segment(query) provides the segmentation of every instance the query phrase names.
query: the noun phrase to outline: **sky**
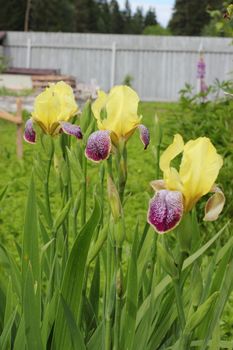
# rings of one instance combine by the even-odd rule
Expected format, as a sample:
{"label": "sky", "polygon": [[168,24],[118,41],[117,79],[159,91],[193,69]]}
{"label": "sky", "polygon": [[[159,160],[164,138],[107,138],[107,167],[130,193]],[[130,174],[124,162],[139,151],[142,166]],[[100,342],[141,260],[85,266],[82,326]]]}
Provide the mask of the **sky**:
{"label": "sky", "polygon": [[[173,7],[175,2],[175,0],[129,0],[131,5],[132,10],[134,11],[138,6],[143,7],[145,13],[150,7],[154,7],[156,9],[157,19],[160,24],[164,26],[166,26],[171,16]],[[119,0],[121,7],[124,7],[125,1],[126,0]]]}

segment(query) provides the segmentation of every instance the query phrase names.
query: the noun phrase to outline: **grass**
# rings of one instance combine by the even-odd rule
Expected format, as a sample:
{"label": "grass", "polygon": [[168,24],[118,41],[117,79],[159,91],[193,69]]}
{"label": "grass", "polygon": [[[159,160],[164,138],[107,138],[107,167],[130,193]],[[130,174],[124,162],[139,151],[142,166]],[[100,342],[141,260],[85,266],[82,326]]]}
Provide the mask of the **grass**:
{"label": "grass", "polygon": [[23,97],[30,96],[34,91],[34,89],[27,89],[17,90],[9,89],[5,87],[0,87],[0,96],[6,96]]}

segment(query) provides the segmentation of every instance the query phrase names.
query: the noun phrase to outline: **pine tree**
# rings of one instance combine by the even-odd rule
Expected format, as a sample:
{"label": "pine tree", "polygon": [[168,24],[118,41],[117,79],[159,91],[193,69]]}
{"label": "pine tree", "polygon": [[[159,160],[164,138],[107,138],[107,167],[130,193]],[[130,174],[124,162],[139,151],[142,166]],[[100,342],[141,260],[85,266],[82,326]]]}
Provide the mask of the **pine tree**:
{"label": "pine tree", "polygon": [[169,23],[169,27],[174,35],[184,35],[197,36],[201,34],[202,30],[206,24],[210,21],[210,17],[207,11],[209,7],[213,8],[219,5],[221,0],[176,0],[173,15]]}
{"label": "pine tree", "polygon": [[26,0],[0,0],[0,30],[13,30],[17,31],[19,30],[23,31],[24,29],[24,24],[26,8]]}
{"label": "pine tree", "polygon": [[51,31],[58,32],[56,31],[70,32],[74,31],[74,24],[75,26],[74,17],[74,7],[70,1],[64,0],[49,0],[51,1],[43,0],[31,0],[31,4],[29,24],[29,30],[40,31]]}
{"label": "pine tree", "polygon": [[142,34],[144,27],[144,20],[143,11],[141,7],[137,7],[137,8],[132,20],[132,32],[135,34]]}
{"label": "pine tree", "polygon": [[110,11],[108,3],[106,0],[99,0],[97,4],[98,5],[97,24],[97,32],[102,33],[108,33],[110,30]]}
{"label": "pine tree", "polygon": [[154,8],[149,8],[149,9],[146,14],[145,17],[144,23],[145,27],[148,26],[156,25],[158,24],[156,16],[156,13]]}
{"label": "pine tree", "polygon": [[131,7],[129,1],[130,0],[126,0],[125,5],[125,9],[123,11],[124,27],[124,31],[123,29],[124,34],[128,34],[132,33],[132,16]]}
{"label": "pine tree", "polygon": [[110,5],[110,13],[111,17],[110,28],[110,32],[113,33],[123,33],[124,25],[123,16],[119,8],[119,4],[118,4],[117,0],[111,0]]}

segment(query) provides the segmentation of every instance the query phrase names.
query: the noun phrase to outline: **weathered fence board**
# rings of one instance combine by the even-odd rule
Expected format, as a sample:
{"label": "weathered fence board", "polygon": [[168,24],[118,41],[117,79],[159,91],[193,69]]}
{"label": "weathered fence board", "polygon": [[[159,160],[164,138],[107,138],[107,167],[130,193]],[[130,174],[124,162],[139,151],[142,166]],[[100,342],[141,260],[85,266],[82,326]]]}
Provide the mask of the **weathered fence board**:
{"label": "weathered fence board", "polygon": [[12,66],[17,67],[60,69],[62,74],[68,74],[76,77],[78,81],[89,82],[94,79],[100,87],[107,90],[114,84],[122,83],[126,75],[133,76],[133,85],[143,100],[177,100],[179,91],[186,82],[196,87],[196,67],[200,45],[205,53],[206,69],[206,78],[207,84],[211,84],[217,78],[221,80],[229,79],[233,70],[233,52],[232,39],[228,38],[177,37],[144,36],[130,35],[116,35],[63,33],[7,32],[7,37],[4,48],[5,54],[10,57]]}

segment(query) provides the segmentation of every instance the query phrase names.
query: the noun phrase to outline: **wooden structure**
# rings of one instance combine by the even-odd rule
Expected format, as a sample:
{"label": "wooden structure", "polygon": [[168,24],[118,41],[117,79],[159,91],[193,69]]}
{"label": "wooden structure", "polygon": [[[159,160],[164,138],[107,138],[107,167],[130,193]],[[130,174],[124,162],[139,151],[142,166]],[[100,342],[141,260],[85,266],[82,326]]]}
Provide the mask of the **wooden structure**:
{"label": "wooden structure", "polygon": [[1,111],[0,109],[0,119],[2,119],[12,123],[16,125],[16,148],[17,156],[20,160],[23,156],[23,127],[22,108],[22,101],[19,97],[16,101],[16,105],[17,107],[16,111],[16,115],[11,114],[5,111]]}
{"label": "wooden structure", "polygon": [[27,75],[31,76],[32,82],[32,87],[35,89],[43,89],[48,86],[49,83],[55,83],[62,80],[68,84],[73,88],[75,89],[76,85],[76,80],[73,76],[67,75],[61,75],[60,70],[58,69],[43,69],[33,68],[13,67],[9,67],[5,72],[6,74]]}
{"label": "wooden structure", "polygon": [[32,84],[33,88],[39,89],[43,89],[48,86],[49,83],[57,83],[57,82],[62,80],[63,81],[70,85],[73,88],[77,87],[76,86],[76,82],[75,78],[72,77],[67,75],[34,75],[30,78],[32,78]]}

